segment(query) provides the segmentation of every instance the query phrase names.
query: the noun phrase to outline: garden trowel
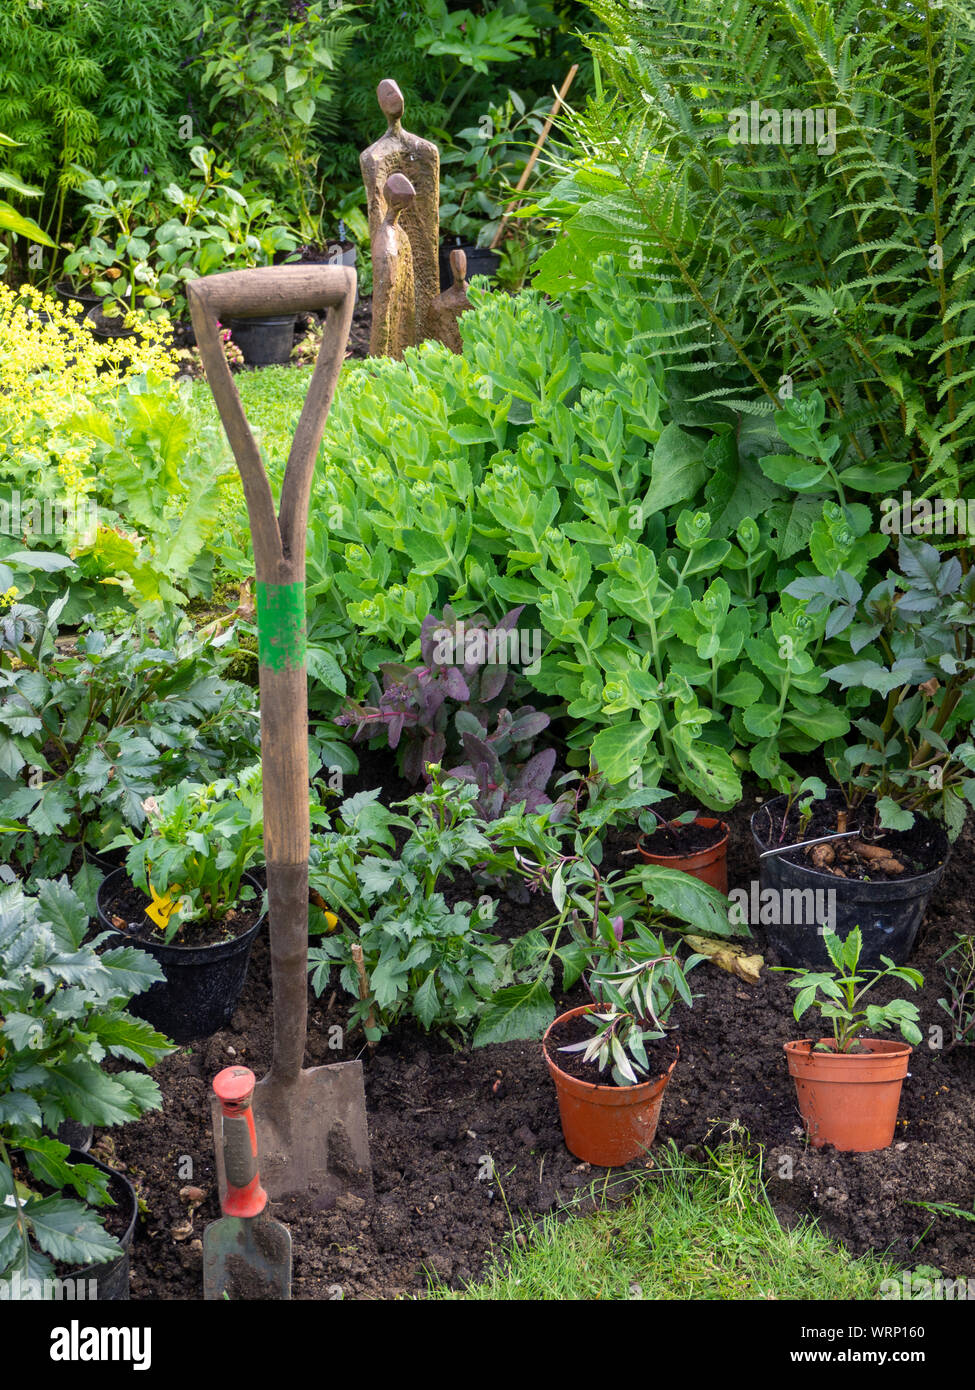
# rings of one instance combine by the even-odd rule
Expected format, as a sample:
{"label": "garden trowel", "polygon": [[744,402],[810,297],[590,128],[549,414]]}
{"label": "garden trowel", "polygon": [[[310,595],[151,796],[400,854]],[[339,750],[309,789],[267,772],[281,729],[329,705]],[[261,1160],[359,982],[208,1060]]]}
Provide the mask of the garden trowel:
{"label": "garden trowel", "polygon": [[[309,799],[307,687],[305,656],[305,551],[308,510],[315,460],[343,360],[355,301],[356,273],[349,266],[293,265],[223,273],[199,278],[186,286],[192,321],[206,374],[242,479],[254,549],[260,690],[264,822],[273,994],[273,1047],[271,1069],[255,1088],[253,1105],[266,1188],[272,1198],[303,1194],[325,1207],[342,1191],[371,1196],[371,1171],[361,1062],[356,1061],[303,1069],[307,1018]],[[286,314],[327,309],[322,344],[289,454],[277,513],[261,453],[250,429],[219,338],[218,320]],[[213,1114],[218,1173],[222,1188],[222,1109],[215,1103]]]}
{"label": "garden trowel", "polygon": [[223,1117],[223,1156],[227,1190],[221,1195],[222,1219],[209,1224],[203,1236],[204,1300],[286,1300],[291,1298],[291,1237],[287,1228],[267,1215],[268,1196],[261,1184],[255,1127],[251,1106],[256,1077],[248,1068],[236,1066],[223,1069],[213,1081],[213,1091]]}

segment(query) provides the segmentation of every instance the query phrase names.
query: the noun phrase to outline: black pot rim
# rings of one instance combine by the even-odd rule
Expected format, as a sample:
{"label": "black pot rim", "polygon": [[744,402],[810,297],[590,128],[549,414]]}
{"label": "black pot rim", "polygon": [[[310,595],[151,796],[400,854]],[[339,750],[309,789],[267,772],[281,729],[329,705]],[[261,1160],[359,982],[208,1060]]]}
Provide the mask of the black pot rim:
{"label": "black pot rim", "polygon": [[102,303],[102,297],[90,289],[76,289],[68,278],[63,278],[54,284],[55,293],[65,297],[83,302]]}
{"label": "black pot rim", "polygon": [[[849,887],[866,896],[877,890],[892,890],[918,884],[928,879],[941,876],[950,857],[951,845],[938,822],[919,813],[914,813],[923,821],[941,831],[946,841],[946,848],[940,863],[923,873],[875,882],[868,882],[857,880],[845,880]],[[768,807],[787,799],[784,793],[765,801],[750,817],[750,827],[753,839],[759,854],[770,847],[765,841],[761,840],[755,826],[756,819],[766,812]],[[833,875],[787,858],[783,855],[784,862],[795,872],[837,887],[837,880]],[[843,796],[839,788],[828,788],[827,798]],[[791,849],[798,850],[802,848],[802,842],[797,842]],[[759,859],[760,868],[764,861]]]}
{"label": "black pot rim", "polygon": [[294,324],[297,318],[297,313],[282,315],[257,315],[243,316],[239,315],[229,316],[220,322],[233,330],[234,325],[245,326],[276,326],[288,323]]}
{"label": "black pot rim", "polygon": [[[267,912],[263,913],[253,925],[229,940],[194,946],[169,943],[151,938],[137,938],[119,929],[107,920],[104,907],[109,891],[114,892],[122,878],[129,882],[126,868],[121,866],[105,877],[97,890],[96,903],[99,918],[102,926],[138,949],[146,950],[152,953],[160,950],[177,953],[230,952],[236,947],[256,935],[266,920]],[[259,896],[265,891],[251,873],[245,871],[241,878],[252,885]]]}

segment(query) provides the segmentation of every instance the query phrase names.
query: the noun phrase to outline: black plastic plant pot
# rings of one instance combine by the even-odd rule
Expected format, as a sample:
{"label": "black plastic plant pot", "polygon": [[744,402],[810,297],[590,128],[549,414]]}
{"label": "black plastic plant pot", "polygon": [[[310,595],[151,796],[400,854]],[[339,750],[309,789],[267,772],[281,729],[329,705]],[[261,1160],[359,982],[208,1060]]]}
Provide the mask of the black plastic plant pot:
{"label": "black plastic plant pot", "polygon": [[[759,858],[761,891],[774,890],[776,904],[790,904],[790,910],[776,914],[781,919],[791,916],[793,920],[763,925],[769,943],[785,966],[832,969],[817,912],[795,911],[800,902],[832,905],[830,928],[843,940],[854,927],[860,926],[863,939],[860,967],[882,968],[881,954],[902,965],[909,958],[931,897],[943,875],[950,848],[947,836],[939,826],[933,826],[941,851],[941,863],[924,874],[887,881],[865,881],[841,878],[796,861],[788,854]],[[787,798],[781,795],[764,804],[750,819],[753,838],[758,854],[772,847],[769,839],[771,827],[780,828]],[[841,800],[839,793],[830,793],[830,799]]]}
{"label": "black plastic plant pot", "polygon": [[[90,1289],[94,1289],[95,1298],[99,1301],[129,1300],[130,1253],[133,1240],[138,1207],[135,1190],[125,1175],[109,1167],[88,1153],[73,1148],[65,1160],[70,1164],[88,1163],[110,1177],[110,1192],[118,1207],[126,1216],[125,1231],[118,1239],[122,1249],[119,1255],[109,1261],[73,1270],[70,1276],[76,1289],[83,1290],[78,1296],[88,1298]],[[109,1208],[97,1208],[103,1214]]]}
{"label": "black plastic plant pot", "polygon": [[280,316],[257,317],[244,319],[228,319],[225,324],[231,331],[233,341],[239,347],[247,366],[286,365],[289,361],[294,339],[296,314]]}
{"label": "black plastic plant pot", "polygon": [[136,337],[136,330],[124,323],[124,314],[110,316],[105,314],[100,306],[95,306],[87,312],[86,319],[93,335],[104,341],[113,341],[121,339],[130,339]]}
{"label": "black plastic plant pot", "polygon": [[76,290],[68,279],[63,279],[55,285],[55,294],[65,307],[69,307],[73,302],[82,306],[84,314],[92,308],[101,305],[103,297],[90,290]]}
{"label": "black plastic plant pot", "polygon": [[501,259],[498,252],[467,243],[443,242],[439,250],[439,271],[441,291],[446,290],[453,284],[450,266],[450,253],[457,248],[463,250],[467,259],[466,278],[469,282],[476,275],[486,276],[493,280],[497,273]]}
{"label": "black plastic plant pot", "polygon": [[[230,1021],[244,986],[252,947],[257,934],[266,919],[263,915],[245,932],[231,940],[198,947],[164,943],[151,938],[120,932],[107,915],[106,907],[128,881],[126,870],[118,869],[100,884],[97,900],[100,922],[114,937],[110,945],[131,944],[154,957],[167,977],[146,991],[133,997],[128,1006],[130,1011],[179,1044],[206,1037],[225,1027]],[[248,874],[243,876],[260,898],[261,886]]]}

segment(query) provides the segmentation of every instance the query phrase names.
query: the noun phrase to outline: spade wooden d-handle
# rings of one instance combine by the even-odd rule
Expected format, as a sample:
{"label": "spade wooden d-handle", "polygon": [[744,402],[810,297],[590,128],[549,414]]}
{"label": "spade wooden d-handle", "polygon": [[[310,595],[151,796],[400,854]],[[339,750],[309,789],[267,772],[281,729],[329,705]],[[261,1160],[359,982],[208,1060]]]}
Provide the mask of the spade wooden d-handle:
{"label": "spade wooden d-handle", "polygon": [[[223,273],[197,279],[186,286],[191,317],[207,379],[240,472],[252,536],[256,575],[264,814],[274,1006],[274,1041],[271,1077],[284,1084],[297,1078],[303,1059],[307,1021],[309,797],[304,593],[306,530],[314,465],[343,360],[355,302],[356,274],[350,267],[313,265],[272,267]],[[291,447],[276,515],[271,487],[220,342],[218,325],[221,318],[267,316],[312,310],[327,310],[322,344]]]}

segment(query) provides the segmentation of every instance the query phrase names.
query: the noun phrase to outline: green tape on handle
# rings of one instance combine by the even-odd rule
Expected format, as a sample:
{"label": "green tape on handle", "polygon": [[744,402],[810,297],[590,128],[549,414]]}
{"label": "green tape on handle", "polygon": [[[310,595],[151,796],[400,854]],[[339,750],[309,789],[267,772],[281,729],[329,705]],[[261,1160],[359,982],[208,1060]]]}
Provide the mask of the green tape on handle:
{"label": "green tape on handle", "polygon": [[259,582],[256,587],[259,663],[276,672],[304,667],[306,658],[305,602],[305,587],[302,581],[289,584],[268,584]]}

